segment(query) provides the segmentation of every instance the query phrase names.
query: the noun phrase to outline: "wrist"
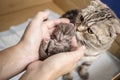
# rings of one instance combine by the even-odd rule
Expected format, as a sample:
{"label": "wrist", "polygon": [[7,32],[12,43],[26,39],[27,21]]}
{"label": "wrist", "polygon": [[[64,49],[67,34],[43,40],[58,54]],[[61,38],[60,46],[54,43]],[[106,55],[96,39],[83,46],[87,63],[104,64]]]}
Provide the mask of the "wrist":
{"label": "wrist", "polygon": [[53,79],[54,74],[53,76],[49,71],[45,70],[46,69],[42,67],[41,64],[40,65],[38,61],[37,65],[35,61],[34,63],[32,63],[27,67],[27,71],[26,72],[20,79],[21,80],[55,80],[57,79]]}
{"label": "wrist", "polygon": [[15,45],[15,46],[17,50],[24,58],[25,59],[27,59],[29,63],[28,64],[39,59],[39,55],[37,51],[36,53],[31,47],[31,46],[26,45],[24,42],[20,41],[19,43]]}
{"label": "wrist", "polygon": [[39,80],[55,80],[59,77],[57,73],[53,68],[54,67],[44,64],[44,61],[43,64],[42,62],[40,66],[36,68],[36,71],[40,71],[39,72],[41,75],[41,79]]}

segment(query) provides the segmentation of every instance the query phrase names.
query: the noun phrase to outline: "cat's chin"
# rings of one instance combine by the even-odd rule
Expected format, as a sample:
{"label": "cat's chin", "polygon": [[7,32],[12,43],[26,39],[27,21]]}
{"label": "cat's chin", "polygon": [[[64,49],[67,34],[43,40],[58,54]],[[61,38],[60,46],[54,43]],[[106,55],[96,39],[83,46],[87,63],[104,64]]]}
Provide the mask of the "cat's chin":
{"label": "cat's chin", "polygon": [[82,36],[83,35],[79,32],[76,32],[76,36],[77,42],[79,46],[86,46],[84,47],[89,48],[90,46],[84,39]]}

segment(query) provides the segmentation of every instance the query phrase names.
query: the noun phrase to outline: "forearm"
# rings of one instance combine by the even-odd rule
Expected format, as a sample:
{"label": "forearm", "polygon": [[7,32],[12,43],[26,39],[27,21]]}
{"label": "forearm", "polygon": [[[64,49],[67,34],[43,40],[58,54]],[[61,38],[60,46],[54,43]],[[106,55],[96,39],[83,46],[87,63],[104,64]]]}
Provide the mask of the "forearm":
{"label": "forearm", "polygon": [[42,62],[38,61],[34,62],[28,66],[26,71],[24,75],[19,79],[22,80],[56,80],[57,76],[56,78],[56,75],[54,75],[54,68],[53,70],[48,67],[49,66],[43,65],[42,66]]}
{"label": "forearm", "polygon": [[16,46],[11,47],[0,52],[0,80],[3,80],[8,79],[22,71],[23,71],[28,64],[34,60],[28,55],[29,53],[26,54],[26,51],[20,48],[23,46],[19,45],[14,45]]}
{"label": "forearm", "polygon": [[27,68],[26,73],[19,79],[22,80],[56,80],[58,77],[63,75],[69,72],[73,69],[74,69],[75,65],[76,65],[77,61],[79,61],[81,57],[82,57],[84,52],[83,52],[85,49],[85,47],[79,47],[81,48],[77,48],[77,50],[69,52],[64,53],[60,53],[47,58],[46,60],[42,61],[37,61],[30,64]]}
{"label": "forearm", "polygon": [[[19,79],[22,80],[57,80],[55,79],[51,79],[48,75],[50,74],[48,73],[40,73],[36,71],[34,71],[30,72],[32,71],[28,72],[28,71]],[[41,71],[40,70],[40,72],[41,72]]]}

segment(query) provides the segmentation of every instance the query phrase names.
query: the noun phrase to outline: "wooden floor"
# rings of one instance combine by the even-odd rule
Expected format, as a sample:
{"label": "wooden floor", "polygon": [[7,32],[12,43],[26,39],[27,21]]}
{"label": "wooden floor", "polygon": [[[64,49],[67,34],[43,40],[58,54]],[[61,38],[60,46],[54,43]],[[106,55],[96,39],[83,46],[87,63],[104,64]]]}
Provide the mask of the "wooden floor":
{"label": "wooden floor", "polygon": [[16,25],[21,23],[25,21],[29,18],[31,18],[38,12],[42,10],[49,9],[50,9],[60,14],[63,14],[65,12],[57,6],[54,2],[50,0],[50,1],[44,3],[36,6],[33,6],[28,8],[22,9],[21,10],[12,12],[8,14],[4,14],[0,15],[0,31],[3,31],[9,29],[10,26],[12,25]]}

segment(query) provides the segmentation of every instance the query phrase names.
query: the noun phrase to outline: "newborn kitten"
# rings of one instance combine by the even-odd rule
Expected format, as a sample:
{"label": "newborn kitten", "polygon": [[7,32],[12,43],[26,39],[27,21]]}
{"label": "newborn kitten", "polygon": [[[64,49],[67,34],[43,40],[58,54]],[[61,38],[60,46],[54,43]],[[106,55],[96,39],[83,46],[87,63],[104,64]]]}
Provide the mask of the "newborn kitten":
{"label": "newborn kitten", "polygon": [[48,57],[61,52],[66,52],[71,51],[72,46],[71,45],[71,40],[74,35],[75,37],[75,27],[71,24],[65,23],[61,23],[57,25],[51,36],[51,38],[47,44],[44,40],[42,43],[40,47],[40,59],[43,60],[47,58]]}
{"label": "newborn kitten", "polygon": [[[84,58],[79,61],[75,69],[74,68],[74,72],[77,72],[83,80],[88,80],[89,74],[88,75],[88,70],[89,66],[93,63],[91,62],[95,61],[104,51],[108,50],[115,39],[118,33],[120,33],[120,24],[119,20],[109,7],[104,4],[99,0],[92,0],[90,5],[86,8],[81,10],[72,10],[65,13],[65,14],[61,17],[70,19],[71,23],[73,23],[75,25],[76,29],[76,35],[77,41],[79,45],[79,46],[84,45],[86,48],[85,55],[84,53]],[[73,80],[71,73],[67,73],[69,74],[64,75],[63,79],[66,80]]]}

